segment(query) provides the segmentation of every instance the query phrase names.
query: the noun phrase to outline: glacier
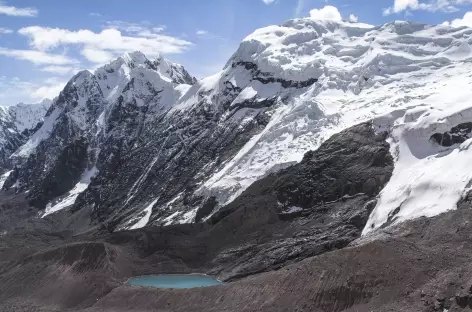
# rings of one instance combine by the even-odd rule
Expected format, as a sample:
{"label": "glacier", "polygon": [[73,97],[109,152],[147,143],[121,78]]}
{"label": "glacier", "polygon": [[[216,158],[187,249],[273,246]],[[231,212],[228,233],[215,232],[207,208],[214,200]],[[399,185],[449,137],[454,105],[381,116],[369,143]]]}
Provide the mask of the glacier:
{"label": "glacier", "polygon": [[[432,134],[445,131],[465,121],[470,121],[471,51],[470,46],[472,30],[466,27],[456,28],[440,25],[434,26],[398,21],[378,27],[362,24],[345,22],[317,21],[303,19],[290,21],[281,26],[273,26],[261,29],[245,39],[229,64],[242,61],[255,63],[259,70],[287,80],[302,81],[315,76],[319,82],[303,92],[293,92],[275,112],[264,131],[251,139],[227,165],[202,185],[200,192],[217,196],[223,205],[232,201],[252,183],[265,175],[278,165],[300,161],[306,152],[316,148],[333,134],[361,122],[373,119],[377,122],[388,120],[388,124],[378,124],[381,128],[389,131],[392,148],[397,161],[393,178],[381,194],[377,205],[364,231],[366,233],[385,224],[395,209],[401,210],[394,216],[397,222],[421,216],[433,216],[453,208],[470,186],[472,175],[463,170],[472,154],[467,152],[470,141],[446,149],[435,145],[430,139]],[[269,95],[280,95],[275,85],[263,90],[275,90]],[[390,118],[380,117],[387,112],[393,112]],[[243,87],[247,84],[241,74]],[[228,64],[225,71],[231,70]]]}

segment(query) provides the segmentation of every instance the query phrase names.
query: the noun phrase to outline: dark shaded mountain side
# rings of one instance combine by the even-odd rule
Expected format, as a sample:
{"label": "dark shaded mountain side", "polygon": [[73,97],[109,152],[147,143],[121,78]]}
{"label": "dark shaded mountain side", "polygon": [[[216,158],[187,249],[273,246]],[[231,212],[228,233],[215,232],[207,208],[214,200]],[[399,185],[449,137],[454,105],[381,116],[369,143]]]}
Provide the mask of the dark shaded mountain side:
{"label": "dark shaded mountain side", "polygon": [[[222,120],[222,116],[225,112],[203,102],[189,111],[178,112],[156,121],[141,133],[133,145],[127,148],[118,140],[104,143],[98,158],[98,168],[100,173],[92,182],[87,190],[78,197],[72,211],[86,210],[91,212],[91,222],[96,223],[105,223],[111,228],[117,229],[126,224],[131,227],[137,221],[136,214],[156,198],[155,207],[161,207],[180,194],[182,198],[174,204],[174,209],[155,209],[151,217],[150,224],[164,224],[162,220],[174,213],[175,209],[187,210],[186,206],[192,207],[204,204],[204,198],[194,194],[197,185],[238,151],[251,137],[264,129],[269,119],[270,108],[249,109],[254,118],[243,127],[229,118]],[[246,109],[239,106],[235,111]]]}
{"label": "dark shaded mountain side", "polygon": [[[1,252],[6,254],[0,277],[0,299],[7,308],[27,311],[32,307],[51,309],[81,309],[92,306],[102,297],[119,290],[120,285],[131,276],[161,273],[203,272],[214,274],[227,281],[238,280],[249,275],[281,269],[304,259],[346,247],[359,236],[375,203],[373,199],[394,170],[383,135],[375,134],[370,123],[365,123],[342,132],[325,142],[318,152],[308,153],[303,162],[269,176],[251,186],[242,196],[207,223],[146,228],[141,230],[120,232],[108,234],[105,225],[97,232],[90,232],[77,237],[67,236],[67,230],[57,234],[48,234],[48,226],[57,231],[65,220],[74,227],[81,219],[76,213],[71,217],[66,211],[49,216],[33,225],[22,222],[20,231],[13,229],[5,235]],[[329,179],[315,179],[324,171],[330,173],[334,166],[343,173]],[[383,176],[385,180],[379,179],[376,188],[364,189],[367,193],[362,193],[364,183],[378,176]],[[278,202],[283,197],[286,205],[304,205],[302,210],[291,211]],[[297,190],[281,186],[303,181],[305,186]],[[326,197],[319,195],[327,188],[334,188]],[[29,242],[26,250],[17,246],[25,240]],[[353,179],[349,174],[357,171],[357,178]],[[353,184],[351,188],[342,188],[348,184]]]}

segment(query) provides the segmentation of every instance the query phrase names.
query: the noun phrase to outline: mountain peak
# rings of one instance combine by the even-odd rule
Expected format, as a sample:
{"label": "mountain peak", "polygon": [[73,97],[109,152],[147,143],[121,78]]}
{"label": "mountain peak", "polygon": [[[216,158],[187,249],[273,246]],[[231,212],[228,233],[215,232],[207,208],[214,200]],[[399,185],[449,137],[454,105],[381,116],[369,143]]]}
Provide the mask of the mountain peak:
{"label": "mountain peak", "polygon": [[102,77],[110,75],[117,72],[123,72],[118,75],[129,75],[130,71],[137,68],[142,68],[156,72],[164,79],[170,80],[177,84],[194,84],[197,80],[188,73],[186,69],[181,65],[173,62],[167,59],[160,54],[158,54],[153,58],[148,58],[145,54],[140,51],[136,51],[132,52],[128,52],[107,64],[99,68],[95,71],[95,75]]}
{"label": "mountain peak", "polygon": [[145,54],[139,51],[135,51],[133,52],[128,52],[126,53],[121,57],[126,64],[130,67],[132,68],[136,66],[142,65],[146,65],[149,61],[149,60],[145,55]]}

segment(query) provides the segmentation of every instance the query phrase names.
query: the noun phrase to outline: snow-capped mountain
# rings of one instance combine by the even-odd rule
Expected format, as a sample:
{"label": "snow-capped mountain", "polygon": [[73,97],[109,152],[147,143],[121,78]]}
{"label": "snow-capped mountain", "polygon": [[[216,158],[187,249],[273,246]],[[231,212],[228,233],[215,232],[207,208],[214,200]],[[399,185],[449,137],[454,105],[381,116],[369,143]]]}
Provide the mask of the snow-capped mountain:
{"label": "snow-capped mountain", "polygon": [[388,223],[424,215],[431,216],[455,207],[472,178],[463,168],[472,153],[468,151],[471,119],[470,87],[472,29],[397,22],[379,26],[357,23],[296,19],[281,25],[259,29],[245,39],[221,72],[197,82],[183,67],[160,57],[152,61],[139,52],[127,54],[93,72],[83,71],[74,76],[52,105],[41,128],[10,157],[17,166],[5,183],[6,189],[15,186],[18,192],[28,192],[29,202],[49,215],[70,206],[72,215],[86,216],[84,227],[104,222],[111,230],[142,227],[149,224],[192,223],[203,206],[206,213],[199,213],[197,220],[203,220],[220,207],[230,203],[250,185],[270,173],[300,161],[308,151],[317,149],[330,136],[354,125],[373,119],[378,132],[387,131],[396,163],[392,178],[381,193],[364,233]]}
{"label": "snow-capped mountain", "polygon": [[86,189],[91,178],[99,173],[99,168],[109,162],[113,162],[115,156],[119,156],[122,150],[128,151],[134,147],[142,131],[156,118],[166,111],[168,105],[176,102],[180,94],[175,85],[185,83],[193,83],[194,79],[180,65],[172,64],[161,58],[150,61],[141,52],[128,54],[97,70],[93,74],[88,71],[83,71],[75,75],[56,99],[47,113],[44,123],[32,137],[11,156],[12,162],[18,165],[6,182],[6,187],[13,185],[20,191],[30,190],[29,196],[33,205],[45,209],[46,215],[74,203],[78,195]]}
{"label": "snow-capped mountain", "polygon": [[[35,104],[27,104],[21,103],[11,106],[0,106],[0,159],[2,170],[3,171],[7,170],[11,165],[9,161],[9,156],[18,148],[27,141],[30,136],[42,122],[46,113],[46,112],[51,104],[51,100],[43,100],[42,102]],[[0,180],[0,186],[3,182],[3,176]]]}
{"label": "snow-capped mountain", "polygon": [[38,123],[42,122],[47,111],[53,102],[49,99],[45,99],[40,102],[35,104],[31,104],[19,103],[15,105],[6,108],[15,124],[15,126],[18,131],[22,131],[32,129],[36,127]]}

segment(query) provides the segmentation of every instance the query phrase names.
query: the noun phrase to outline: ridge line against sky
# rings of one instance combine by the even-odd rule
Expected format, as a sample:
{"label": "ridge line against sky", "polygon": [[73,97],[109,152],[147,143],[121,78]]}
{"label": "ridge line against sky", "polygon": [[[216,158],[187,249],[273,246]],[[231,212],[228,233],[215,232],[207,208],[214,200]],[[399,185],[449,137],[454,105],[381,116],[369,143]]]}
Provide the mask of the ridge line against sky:
{"label": "ridge line against sky", "polygon": [[0,101],[0,105],[10,105],[20,102],[37,102],[44,98],[51,98],[57,95],[72,75],[82,69],[92,70],[127,52],[140,50],[150,58],[162,54],[167,58],[184,65],[191,74],[200,78],[213,74],[222,69],[227,60],[236,50],[241,40],[260,27],[282,23],[289,18],[306,17],[317,19],[344,20],[378,25],[398,19],[410,20],[431,24],[442,23],[456,27],[463,26],[472,26],[472,0],[209,0],[198,3],[192,0],[159,1],[147,0],[115,0],[67,2],[67,6],[60,0],[35,1],[31,0],[0,1]]}

